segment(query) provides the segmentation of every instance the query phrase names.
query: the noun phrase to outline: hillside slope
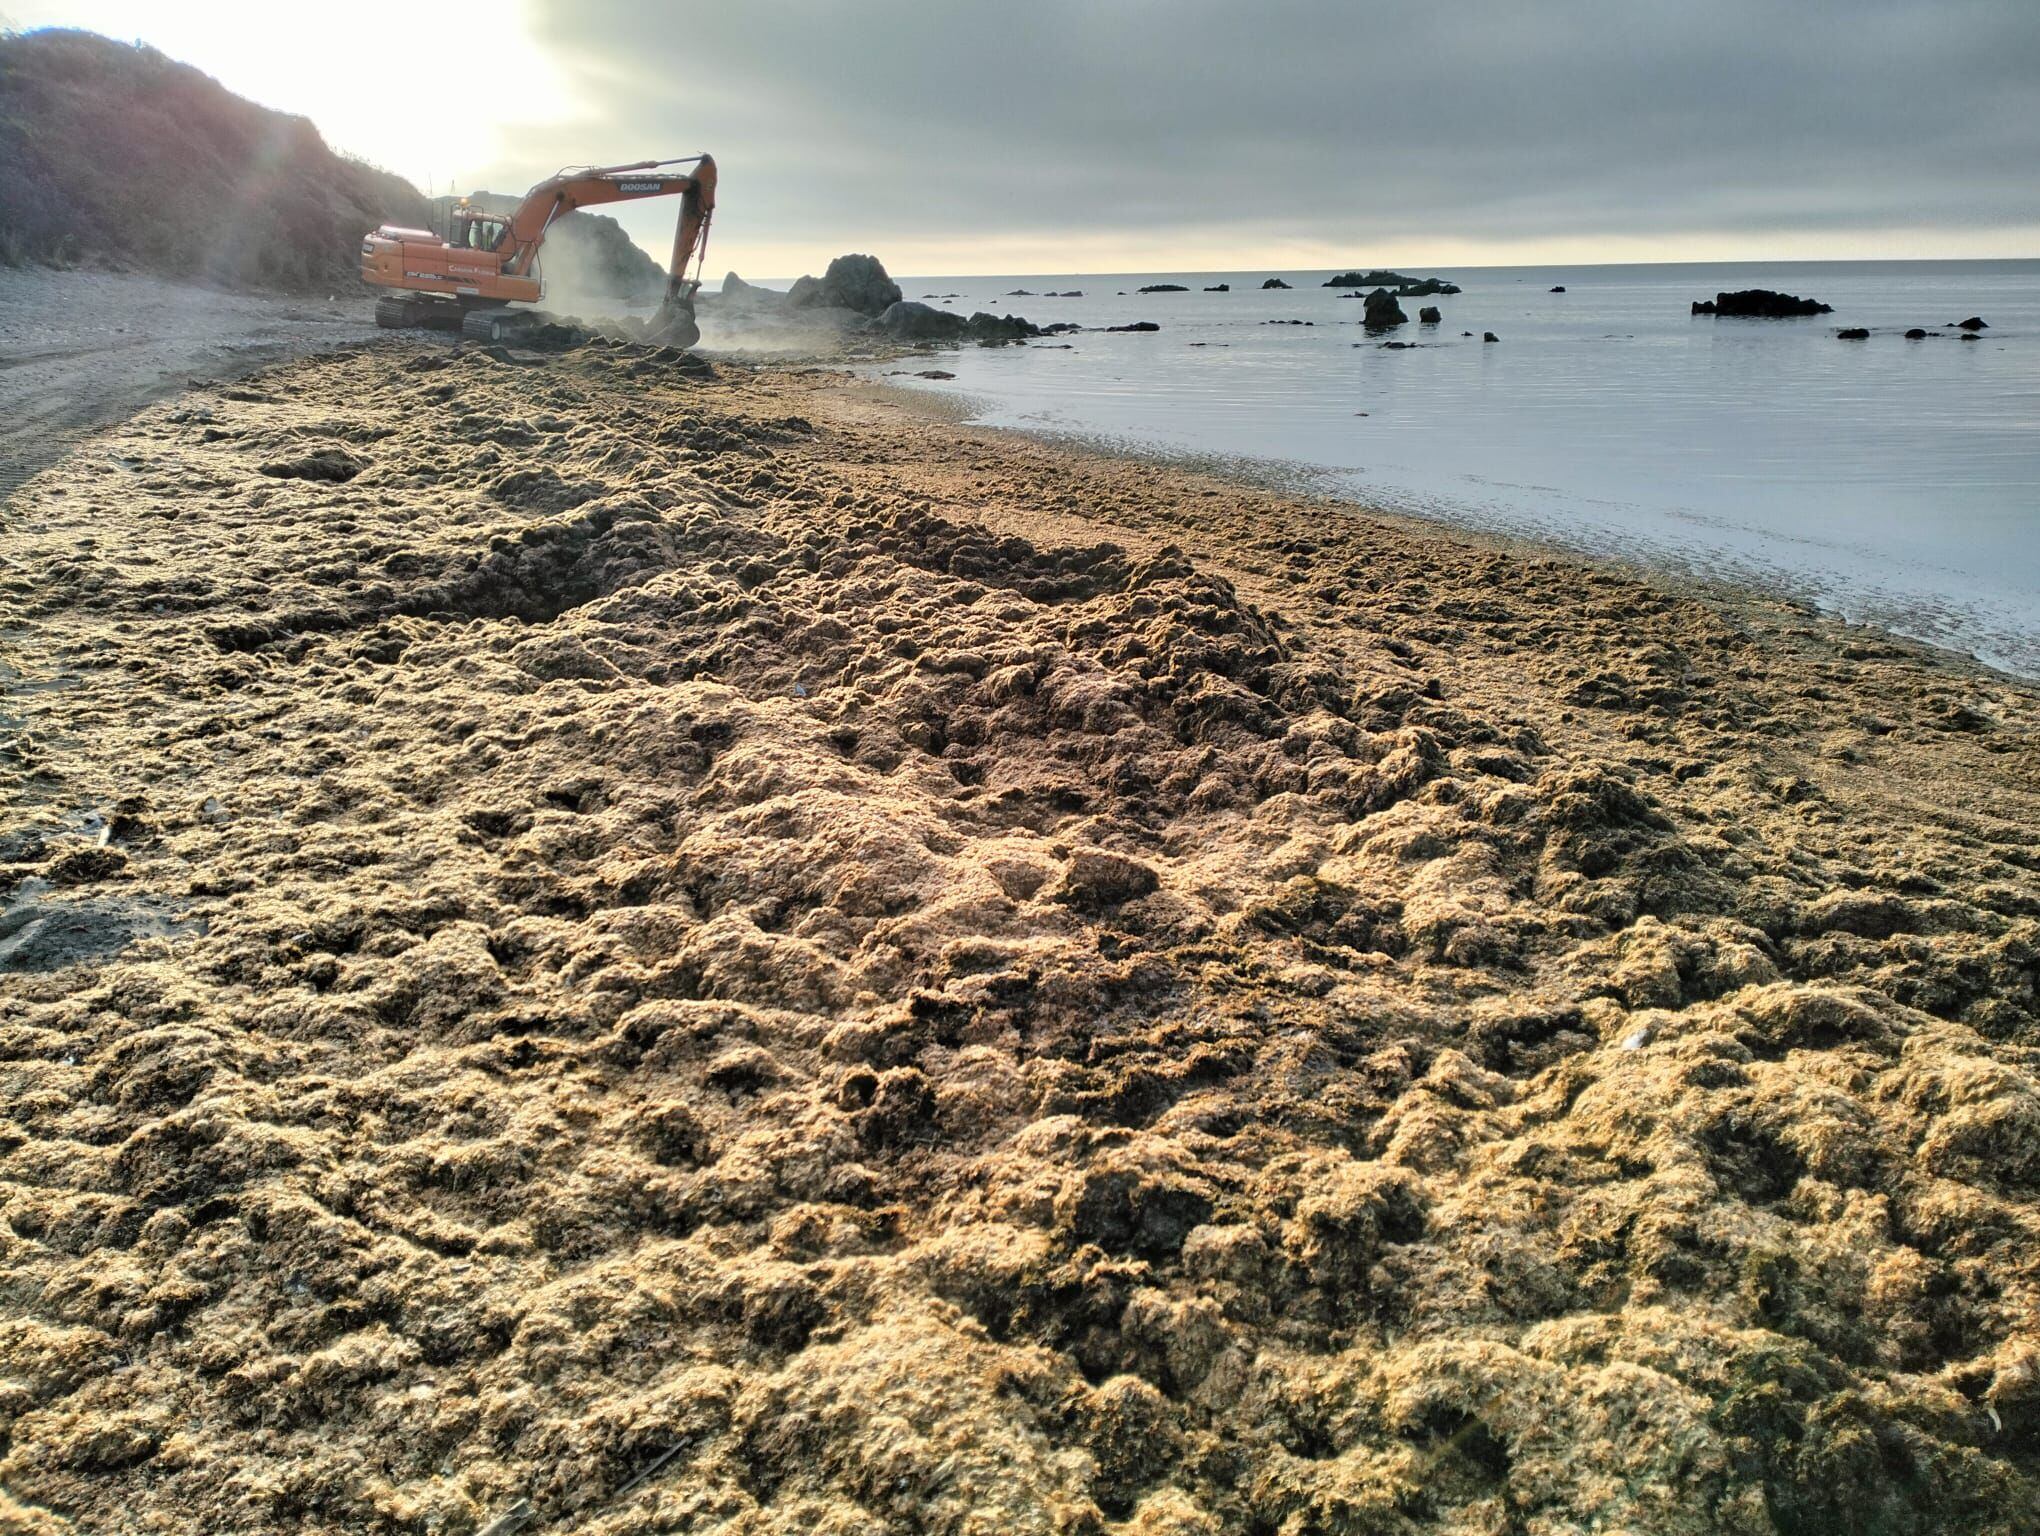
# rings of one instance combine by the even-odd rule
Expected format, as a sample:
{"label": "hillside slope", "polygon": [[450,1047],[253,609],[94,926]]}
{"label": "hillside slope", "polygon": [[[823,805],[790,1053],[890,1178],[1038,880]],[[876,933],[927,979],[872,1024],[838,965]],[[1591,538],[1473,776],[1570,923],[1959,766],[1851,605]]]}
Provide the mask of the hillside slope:
{"label": "hillside slope", "polygon": [[418,225],[429,218],[430,204],[408,181],[333,153],[309,120],[264,108],[231,93],[210,77],[151,49],[69,29],[0,37],[0,160],[10,171],[0,182],[0,259],[10,263],[100,263],[180,278],[305,290],[354,280],[361,233],[386,220]]}

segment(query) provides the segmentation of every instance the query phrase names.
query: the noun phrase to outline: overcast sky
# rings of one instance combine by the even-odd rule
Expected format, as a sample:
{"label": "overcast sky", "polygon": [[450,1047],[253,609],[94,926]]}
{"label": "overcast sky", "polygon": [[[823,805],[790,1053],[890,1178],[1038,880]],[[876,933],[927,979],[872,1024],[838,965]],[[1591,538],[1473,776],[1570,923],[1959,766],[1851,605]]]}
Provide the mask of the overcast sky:
{"label": "overcast sky", "polygon": [[[1361,4],[1324,0],[1030,0],[1022,5],[896,0],[527,0],[468,10],[437,51],[427,29],[393,52],[389,27],[360,17],[225,0],[0,0],[0,14],[19,26],[62,21],[152,42],[268,104],[308,113],[334,142],[442,190],[520,190],[562,165],[712,150],[724,181],[709,268],[789,276],[846,249],[872,250],[903,274],[1004,273],[1476,262],[2040,254],[2040,0],[1456,0],[1443,4]],[[625,214],[631,233],[663,259],[674,215],[655,204]]]}

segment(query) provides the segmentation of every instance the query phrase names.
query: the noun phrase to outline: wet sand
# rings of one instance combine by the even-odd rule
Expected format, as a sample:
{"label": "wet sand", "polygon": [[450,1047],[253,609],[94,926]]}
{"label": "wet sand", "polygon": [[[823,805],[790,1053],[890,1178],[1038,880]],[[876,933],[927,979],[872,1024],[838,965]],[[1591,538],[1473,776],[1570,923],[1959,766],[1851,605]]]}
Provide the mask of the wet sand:
{"label": "wet sand", "polygon": [[0,1522],[35,1531],[469,1532],[529,1499],[543,1532],[1285,1532],[2036,1530],[2040,1467],[2040,693],[1936,654],[1767,602],[1701,594],[1224,480],[959,428],[831,369],[690,373],[628,346],[531,358],[393,340],[186,392],[24,484],[5,511],[6,721],[0,724],[0,1459]]}

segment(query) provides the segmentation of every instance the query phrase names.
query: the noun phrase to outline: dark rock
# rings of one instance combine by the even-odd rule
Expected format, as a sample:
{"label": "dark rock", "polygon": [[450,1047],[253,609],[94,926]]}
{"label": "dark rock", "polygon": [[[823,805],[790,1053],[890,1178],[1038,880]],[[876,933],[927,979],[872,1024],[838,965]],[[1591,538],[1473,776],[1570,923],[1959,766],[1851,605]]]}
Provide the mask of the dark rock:
{"label": "dark rock", "polygon": [[1859,340],[1868,339],[1870,333],[1867,328],[1857,327],[1840,329],[1836,333],[1838,339],[1849,340]]}
{"label": "dark rock", "polygon": [[939,381],[953,380],[956,375],[947,371],[936,369],[918,371],[915,376],[920,378]]}
{"label": "dark rock", "polygon": [[1434,278],[1416,279],[1392,271],[1376,270],[1364,273],[1352,272],[1340,274],[1328,280],[1323,286],[1330,287],[1369,288],[1385,287],[1391,289],[1397,297],[1419,297],[1456,294],[1461,291],[1457,285]]}
{"label": "dark rock", "polygon": [[1928,334],[1925,329],[1916,327],[1906,330],[1905,338],[1911,340],[1924,339]]}
{"label": "dark rock", "polygon": [[1218,285],[1206,287],[1203,291],[1208,292],[1229,292],[1230,288],[1229,284],[1222,283]]}
{"label": "dark rock", "polygon": [[1009,297],[1016,296],[1038,296],[1031,291],[1022,289],[1024,290],[1013,290],[1004,295]]}
{"label": "dark rock", "polygon": [[1981,339],[1975,332],[1966,332],[1957,339],[1967,342],[1972,342]]}
{"label": "dark rock", "polygon": [[791,287],[787,298],[791,308],[830,307],[849,309],[868,316],[881,316],[890,307],[902,302],[903,293],[874,256],[850,254],[833,259],[821,279],[804,276]]}
{"label": "dark rock", "polygon": [[1155,284],[1141,287],[1138,292],[1142,294],[1185,292],[1189,291],[1184,285],[1168,284]]}
{"label": "dark rock", "polygon": [[771,289],[746,282],[733,270],[725,276],[718,295],[703,295],[703,301],[720,309],[740,310],[752,312],[790,308],[790,294],[785,291]]}
{"label": "dark rock", "polygon": [[911,341],[956,339],[964,334],[966,324],[962,317],[936,309],[926,304],[912,301],[902,301],[890,305],[878,318],[879,327],[895,340]]}
{"label": "dark rock", "polygon": [[1435,325],[1441,323],[1442,317],[1440,310],[1434,306],[1420,307],[1419,320],[1421,324]]}
{"label": "dark rock", "polygon": [[1106,331],[1119,332],[1157,332],[1160,328],[1158,324],[1151,322],[1137,322],[1125,325],[1105,327]]}
{"label": "dark rock", "polygon": [[1567,291],[1565,285],[1555,285],[1549,291],[1552,293],[1564,293]]}
{"label": "dark rock", "polygon": [[1271,277],[1263,282],[1261,286],[1262,290],[1287,290],[1291,286],[1279,278]]}
{"label": "dark rock", "polygon": [[1739,317],[1786,318],[1831,313],[1831,306],[1809,298],[1802,298],[1770,290],[1754,289],[1719,293],[1713,301],[1695,301],[1691,313]]}
{"label": "dark rock", "polygon": [[1366,296],[1363,324],[1370,330],[1387,329],[1407,323],[1407,316],[1401,309],[1394,296],[1385,289],[1377,289]]}
{"label": "dark rock", "polygon": [[1051,292],[1044,296],[1062,298],[1081,298],[1085,296],[1082,290],[1070,290],[1062,292]]}
{"label": "dark rock", "polygon": [[1495,333],[1489,331],[1483,333],[1482,339],[1484,343],[1491,343],[1498,342],[1499,338]]}
{"label": "dark rock", "polygon": [[992,344],[1022,340],[1042,334],[1039,329],[1020,317],[1009,315],[1001,317],[985,312],[975,312],[966,324],[966,334],[977,342]]}
{"label": "dark rock", "polygon": [[1978,316],[1973,316],[1956,323],[1959,329],[1972,332],[1988,328],[1987,322]]}

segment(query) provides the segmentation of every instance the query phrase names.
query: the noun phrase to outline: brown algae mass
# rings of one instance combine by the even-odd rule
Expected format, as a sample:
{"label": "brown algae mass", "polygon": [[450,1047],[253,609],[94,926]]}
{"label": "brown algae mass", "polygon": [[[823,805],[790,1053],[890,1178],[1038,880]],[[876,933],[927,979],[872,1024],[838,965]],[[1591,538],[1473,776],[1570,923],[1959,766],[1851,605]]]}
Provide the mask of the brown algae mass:
{"label": "brown algae mass", "polygon": [[546,359],[386,342],[157,407],[26,484],[5,512],[9,691],[0,792],[0,1525],[27,1531],[470,1533],[528,1499],[536,1532],[1282,1533],[2033,1531],[2040,1528],[2040,787],[2032,690],[1775,604],[1708,599],[1321,504],[919,420],[894,399],[825,371],[684,374],[640,349],[592,344]]}

